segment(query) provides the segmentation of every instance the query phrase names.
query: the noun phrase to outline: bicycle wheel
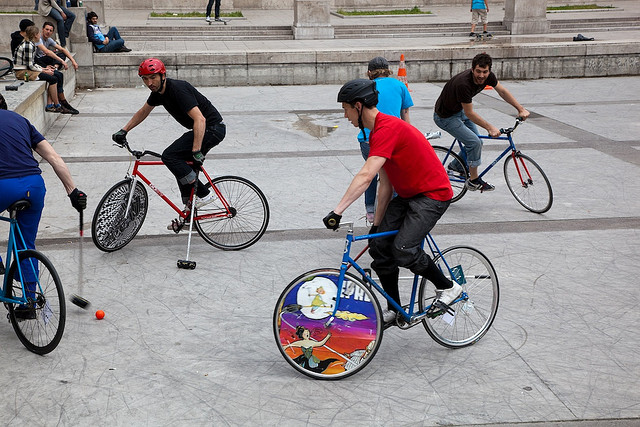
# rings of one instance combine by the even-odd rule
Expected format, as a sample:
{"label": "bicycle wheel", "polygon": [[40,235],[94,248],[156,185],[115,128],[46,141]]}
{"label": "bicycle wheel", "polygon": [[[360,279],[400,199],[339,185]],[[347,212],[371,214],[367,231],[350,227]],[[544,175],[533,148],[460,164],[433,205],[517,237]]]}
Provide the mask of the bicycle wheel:
{"label": "bicycle wheel", "polygon": [[4,57],[0,57],[0,77],[2,77],[10,73],[13,69],[13,63],[11,59]]}
{"label": "bicycle wheel", "polygon": [[516,151],[504,161],[504,174],[507,186],[512,194],[521,205],[532,212],[539,213],[547,212],[552,206],[553,198],[552,187],[546,175],[539,165],[528,156]]}
{"label": "bicycle wheel", "polygon": [[[461,348],[474,344],[488,331],[495,318],[499,302],[499,288],[497,275],[492,265],[485,255],[473,248],[464,246],[454,246],[444,251],[433,260],[449,279],[457,281],[463,288],[462,297],[452,304],[451,308],[455,311],[453,315],[445,313],[433,318],[427,318],[423,320],[423,325],[430,336],[439,344],[449,348]],[[419,294],[419,308],[425,311],[434,298],[433,285],[423,278],[420,285]]]}
{"label": "bicycle wheel", "polygon": [[120,249],[127,245],[136,235],[144,222],[148,208],[148,193],[141,183],[137,182],[126,218],[125,213],[129,199],[132,179],[127,178],[114,185],[102,198],[95,211],[92,223],[92,239],[97,248],[106,252],[112,252]]}
{"label": "bicycle wheel", "polygon": [[[451,185],[454,195],[450,202],[453,203],[461,199],[467,191],[466,182],[469,175],[468,168],[465,161],[456,153],[442,146],[433,146],[434,150],[444,167],[449,177]],[[448,168],[450,164],[455,168],[462,170],[462,173]]]}
{"label": "bicycle wheel", "polygon": [[[28,303],[25,308],[29,310],[29,316],[16,317],[16,308],[14,304],[7,304],[10,321],[19,339],[28,350],[41,355],[49,353],[57,347],[63,335],[66,319],[66,308],[64,294],[61,281],[53,265],[46,256],[36,250],[26,250],[19,253],[18,257],[20,264],[22,275],[25,281],[25,290]],[[7,281],[7,296],[15,298],[24,297],[18,270],[18,260],[14,260],[8,272]]]}
{"label": "bicycle wheel", "polygon": [[360,279],[348,273],[346,274],[335,318],[327,325],[336,305],[339,269],[318,269],[303,274],[290,283],[281,294],[274,310],[273,321],[274,334],[279,350],[287,362],[299,372],[315,379],[335,380],[348,377],[363,369],[372,359],[379,348],[383,333],[383,322],[379,304],[375,296]]}
{"label": "bicycle wheel", "polygon": [[[195,226],[198,232],[206,242],[217,248],[225,250],[238,250],[246,248],[252,245],[260,239],[267,229],[270,214],[267,199],[259,188],[250,181],[244,178],[233,176],[222,176],[212,180],[213,184],[217,190],[218,197],[212,202],[196,210],[196,216],[206,217],[194,220]],[[206,187],[211,190],[211,183],[207,183]],[[228,212],[226,206],[230,207]]]}

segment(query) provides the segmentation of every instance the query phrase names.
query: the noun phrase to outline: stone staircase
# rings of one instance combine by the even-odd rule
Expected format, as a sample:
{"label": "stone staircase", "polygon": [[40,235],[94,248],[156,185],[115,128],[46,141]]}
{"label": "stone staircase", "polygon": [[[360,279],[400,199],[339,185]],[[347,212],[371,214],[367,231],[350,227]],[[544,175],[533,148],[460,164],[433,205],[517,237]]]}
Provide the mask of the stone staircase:
{"label": "stone staircase", "polygon": [[605,18],[594,18],[578,20],[565,20],[559,19],[549,20],[550,24],[550,32],[558,33],[580,31],[588,32],[601,31],[609,31],[636,30],[640,27],[640,18],[636,17],[620,18],[621,17],[611,18]]}

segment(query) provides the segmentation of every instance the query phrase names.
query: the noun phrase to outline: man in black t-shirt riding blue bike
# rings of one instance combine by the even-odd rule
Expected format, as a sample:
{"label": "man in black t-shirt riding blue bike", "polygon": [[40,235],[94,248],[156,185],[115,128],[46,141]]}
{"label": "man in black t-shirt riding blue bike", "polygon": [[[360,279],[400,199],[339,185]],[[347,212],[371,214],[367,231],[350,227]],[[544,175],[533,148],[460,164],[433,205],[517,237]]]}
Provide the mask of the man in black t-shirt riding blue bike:
{"label": "man in black t-shirt riding blue bike", "polygon": [[[207,152],[225,138],[226,128],[218,111],[207,98],[186,81],[167,78],[165,65],[158,58],[148,58],[140,64],[138,74],[151,92],[145,104],[138,110],[124,127],[112,136],[115,142],[122,145],[126,140],[127,133],[144,121],[156,106],[162,105],[175,120],[189,130],[167,147],[162,154],[162,160],[177,180],[183,203],[187,204],[197,177],[195,169],[204,162]],[[198,182],[196,194],[196,207],[200,208],[213,200],[215,196],[205,186],[202,182]],[[186,162],[194,162],[193,166]]]}

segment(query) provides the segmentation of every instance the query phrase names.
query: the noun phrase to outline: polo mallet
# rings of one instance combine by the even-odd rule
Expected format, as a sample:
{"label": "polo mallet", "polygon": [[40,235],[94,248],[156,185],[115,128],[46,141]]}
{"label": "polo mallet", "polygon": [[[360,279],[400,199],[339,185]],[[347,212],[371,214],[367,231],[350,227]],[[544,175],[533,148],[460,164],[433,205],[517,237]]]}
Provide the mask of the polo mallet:
{"label": "polo mallet", "polygon": [[[79,256],[78,291],[80,293],[82,293],[84,280],[83,275],[83,269],[84,271],[83,262],[83,210],[80,210],[79,215],[79,232],[80,236],[79,243]],[[76,294],[71,294],[70,301],[77,306],[83,309],[87,309],[90,304],[88,300]]]}
{"label": "polo mallet", "polygon": [[196,267],[196,262],[189,260],[190,248],[192,233],[194,213],[195,211],[197,187],[198,185],[198,176],[196,173],[196,182],[195,180],[192,196],[192,202],[190,214],[189,231],[187,250],[186,259],[177,261],[177,267],[181,269],[187,269],[194,270]]}

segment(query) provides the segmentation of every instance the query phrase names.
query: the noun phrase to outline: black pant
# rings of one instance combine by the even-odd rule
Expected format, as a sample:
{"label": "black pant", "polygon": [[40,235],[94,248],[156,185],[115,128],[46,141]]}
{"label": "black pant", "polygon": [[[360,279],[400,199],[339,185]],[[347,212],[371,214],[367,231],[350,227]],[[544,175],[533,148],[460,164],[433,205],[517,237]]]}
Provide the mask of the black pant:
{"label": "black pant", "polygon": [[209,0],[206,10],[206,16],[211,16],[211,12],[212,6],[213,5],[215,1],[215,18],[219,18],[220,16],[220,6],[221,0],[214,0]]}
{"label": "black pant", "polygon": [[[187,164],[188,161],[193,161],[192,148],[193,150],[193,131],[189,131],[184,134],[164,150],[161,157],[163,162],[176,178],[183,202],[187,203],[191,194],[192,189],[197,176],[192,166]],[[226,128],[223,122],[206,128],[202,143],[201,152],[206,155],[209,151],[223,140],[226,134]],[[197,196],[202,197],[206,196],[208,192],[203,183],[198,181]]]}

